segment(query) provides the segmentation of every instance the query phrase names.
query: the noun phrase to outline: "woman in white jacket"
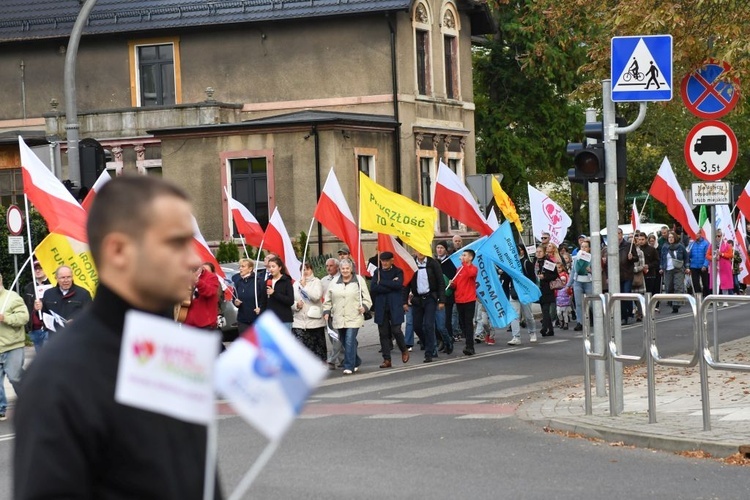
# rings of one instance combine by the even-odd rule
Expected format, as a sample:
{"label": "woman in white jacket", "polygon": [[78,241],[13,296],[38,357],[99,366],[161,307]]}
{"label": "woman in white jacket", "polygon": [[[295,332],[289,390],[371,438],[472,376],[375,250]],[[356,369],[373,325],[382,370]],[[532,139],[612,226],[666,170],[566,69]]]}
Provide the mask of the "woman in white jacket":
{"label": "woman in white jacket", "polygon": [[363,278],[353,273],[353,262],[347,258],[339,262],[340,276],[331,283],[326,294],[323,310],[324,319],[326,323],[331,317],[333,327],[338,331],[339,337],[344,347],[344,375],[350,375],[358,370],[361,360],[357,354],[357,338],[358,329],[364,326],[364,315],[372,306],[371,299],[368,288]]}
{"label": "woman in white jacket", "polygon": [[312,267],[309,263],[305,263],[302,278],[293,284],[294,292],[294,303],[292,307],[293,315],[292,332],[302,343],[324,362],[326,362],[327,352],[325,333],[325,321],[322,316],[322,299],[323,291],[320,279],[314,276]]}

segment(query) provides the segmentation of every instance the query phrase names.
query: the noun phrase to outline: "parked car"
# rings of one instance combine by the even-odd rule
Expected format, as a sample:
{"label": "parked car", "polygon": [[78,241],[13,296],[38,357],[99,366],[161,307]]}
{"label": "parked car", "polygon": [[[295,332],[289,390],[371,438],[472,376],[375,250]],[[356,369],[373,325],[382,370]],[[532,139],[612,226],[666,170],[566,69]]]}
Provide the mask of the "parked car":
{"label": "parked car", "polygon": [[[233,300],[227,300],[223,299],[220,306],[220,310],[221,314],[224,318],[224,323],[221,327],[223,342],[232,342],[238,337],[237,308],[234,304]],[[227,286],[233,288],[232,276],[239,273],[239,262],[221,264],[221,268],[225,273]],[[260,260],[258,267],[258,271],[265,272],[265,264]]]}

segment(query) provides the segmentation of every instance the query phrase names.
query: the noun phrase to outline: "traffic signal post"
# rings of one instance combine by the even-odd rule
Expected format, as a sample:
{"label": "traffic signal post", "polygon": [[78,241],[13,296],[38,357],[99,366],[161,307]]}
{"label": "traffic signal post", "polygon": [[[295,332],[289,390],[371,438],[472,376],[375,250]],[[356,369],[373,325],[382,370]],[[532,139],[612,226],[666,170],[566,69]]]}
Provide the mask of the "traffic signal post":
{"label": "traffic signal post", "polygon": [[[602,83],[603,104],[602,109],[603,139],[605,167],[605,199],[607,238],[608,273],[609,293],[620,293],[619,255],[617,234],[618,222],[617,150],[616,143],[619,134],[627,134],[637,129],[644,121],[648,102],[640,101],[638,116],[632,124],[624,127],[617,127],[615,105],[612,99],[612,83],[611,79],[604,79]],[[622,363],[614,363],[614,378],[616,394],[616,408],[609,408],[612,415],[620,414],[624,409]],[[622,349],[622,334],[621,323],[616,320],[620,317],[620,302],[616,300],[614,312],[614,340],[620,353]]]}

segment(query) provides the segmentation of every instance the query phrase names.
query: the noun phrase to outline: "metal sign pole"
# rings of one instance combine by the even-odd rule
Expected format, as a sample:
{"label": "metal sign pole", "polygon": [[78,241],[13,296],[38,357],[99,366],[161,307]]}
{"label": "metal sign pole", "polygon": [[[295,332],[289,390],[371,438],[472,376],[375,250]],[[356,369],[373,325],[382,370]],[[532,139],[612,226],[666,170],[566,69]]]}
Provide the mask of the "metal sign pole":
{"label": "metal sign pole", "polygon": [[[710,216],[713,229],[711,236],[714,240],[714,241],[710,243],[713,250],[711,257],[711,273],[713,289],[713,294],[716,295],[720,294],[718,279],[718,260],[719,244],[715,236],[717,230],[715,220],[716,222],[716,214],[715,205],[711,205],[710,210]],[[720,361],[719,357],[718,334],[718,309],[719,305],[718,301],[713,301],[713,318],[712,322],[713,326],[713,356],[717,363]]]}

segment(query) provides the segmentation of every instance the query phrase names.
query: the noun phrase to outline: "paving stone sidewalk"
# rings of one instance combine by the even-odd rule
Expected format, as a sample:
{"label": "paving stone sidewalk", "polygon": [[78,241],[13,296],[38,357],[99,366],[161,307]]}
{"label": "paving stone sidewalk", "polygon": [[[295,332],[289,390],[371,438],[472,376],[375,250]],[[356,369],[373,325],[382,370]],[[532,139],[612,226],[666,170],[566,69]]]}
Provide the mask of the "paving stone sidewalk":
{"label": "paving stone sidewalk", "polygon": [[[708,369],[711,431],[704,431],[699,370],[697,366],[693,368],[656,367],[656,423],[649,425],[647,371],[645,365],[625,367],[623,386],[624,411],[618,416],[610,417],[608,397],[597,397],[592,379],[592,415],[586,416],[583,380],[568,387],[558,388],[528,400],[517,410],[516,415],[520,418],[554,430],[573,432],[588,436],[635,446],[671,451],[701,450],[717,457],[725,457],[737,453],[740,446],[750,444],[750,372],[731,372]],[[750,337],[721,344],[719,353],[722,362],[750,364]]]}

